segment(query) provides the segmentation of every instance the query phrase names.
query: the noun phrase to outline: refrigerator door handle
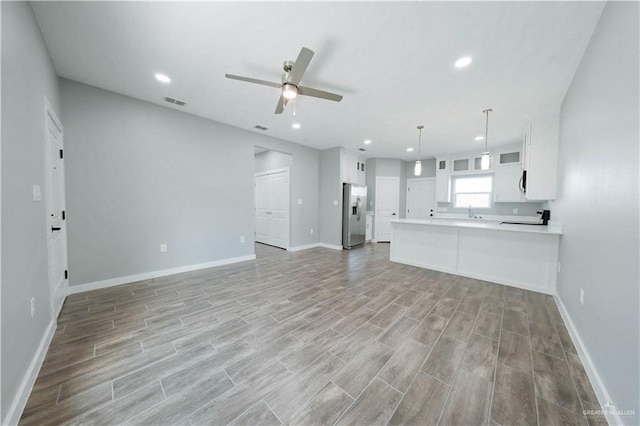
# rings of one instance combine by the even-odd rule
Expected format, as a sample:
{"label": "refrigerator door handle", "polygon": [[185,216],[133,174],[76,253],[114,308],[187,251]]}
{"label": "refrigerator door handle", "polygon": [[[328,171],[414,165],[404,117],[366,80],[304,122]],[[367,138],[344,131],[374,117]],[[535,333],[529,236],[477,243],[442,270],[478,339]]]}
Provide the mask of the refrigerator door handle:
{"label": "refrigerator door handle", "polygon": [[361,199],[358,197],[356,201],[356,202],[357,220],[360,221],[361,217]]}

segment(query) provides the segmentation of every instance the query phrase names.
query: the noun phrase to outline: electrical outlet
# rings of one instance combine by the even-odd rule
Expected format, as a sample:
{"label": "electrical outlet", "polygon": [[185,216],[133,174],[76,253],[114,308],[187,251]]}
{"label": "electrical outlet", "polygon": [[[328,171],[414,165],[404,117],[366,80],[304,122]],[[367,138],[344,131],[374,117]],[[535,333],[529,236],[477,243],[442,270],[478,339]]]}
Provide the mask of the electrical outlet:
{"label": "electrical outlet", "polygon": [[584,305],[584,291],[581,287],[580,292],[580,304],[583,305]]}
{"label": "electrical outlet", "polygon": [[30,300],[30,314],[31,318],[34,318],[35,312],[35,297],[32,297]]}
{"label": "electrical outlet", "polygon": [[298,205],[302,205],[302,199],[298,199],[297,201]]}
{"label": "electrical outlet", "polygon": [[312,228],[310,228],[310,234],[313,234],[314,233],[314,229]]}
{"label": "electrical outlet", "polygon": [[513,214],[518,214],[518,208],[514,208],[513,210]]}
{"label": "electrical outlet", "polygon": [[245,238],[244,236],[240,236],[240,243],[244,243],[245,242]]}
{"label": "electrical outlet", "polygon": [[168,248],[167,249],[167,244],[161,244],[160,247],[160,252],[163,253],[167,252]]}

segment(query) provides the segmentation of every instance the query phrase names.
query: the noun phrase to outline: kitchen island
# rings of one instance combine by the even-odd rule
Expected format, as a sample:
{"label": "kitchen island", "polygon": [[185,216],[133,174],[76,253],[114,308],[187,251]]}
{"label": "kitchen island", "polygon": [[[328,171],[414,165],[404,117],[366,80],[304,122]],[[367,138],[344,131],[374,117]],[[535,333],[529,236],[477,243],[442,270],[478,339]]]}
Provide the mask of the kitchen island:
{"label": "kitchen island", "polygon": [[396,262],[464,276],[530,290],[551,294],[555,293],[558,266],[559,239],[562,233],[562,226],[546,226],[503,224],[498,222],[442,219],[419,220],[407,219],[391,220],[392,230],[390,260]]}

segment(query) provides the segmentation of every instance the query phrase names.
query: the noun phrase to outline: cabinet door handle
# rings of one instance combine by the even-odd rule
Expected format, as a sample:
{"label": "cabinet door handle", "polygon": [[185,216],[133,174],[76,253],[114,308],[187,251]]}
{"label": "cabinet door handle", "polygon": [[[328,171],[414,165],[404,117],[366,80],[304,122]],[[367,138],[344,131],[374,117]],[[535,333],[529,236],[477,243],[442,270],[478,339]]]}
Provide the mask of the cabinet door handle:
{"label": "cabinet door handle", "polygon": [[52,227],[51,230],[52,232],[57,231],[61,231],[62,228],[60,227]]}

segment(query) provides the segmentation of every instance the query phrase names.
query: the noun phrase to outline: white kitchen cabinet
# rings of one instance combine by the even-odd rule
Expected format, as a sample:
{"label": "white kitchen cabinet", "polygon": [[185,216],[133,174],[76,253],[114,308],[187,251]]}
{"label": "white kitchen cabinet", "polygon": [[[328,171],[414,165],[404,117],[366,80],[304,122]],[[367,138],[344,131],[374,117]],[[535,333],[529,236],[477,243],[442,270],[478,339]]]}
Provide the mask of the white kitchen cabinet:
{"label": "white kitchen cabinet", "polygon": [[365,184],[364,160],[355,153],[343,149],[341,152],[341,181],[345,183],[361,184]]}
{"label": "white kitchen cabinet", "polygon": [[362,157],[358,157],[358,166],[357,179],[357,183],[360,185],[366,185],[366,173],[365,169],[366,165],[366,159]]}
{"label": "white kitchen cabinet", "polygon": [[[477,172],[481,172],[483,171],[481,168],[481,156],[479,155],[477,156],[472,157],[471,162],[472,160],[472,165],[473,171]],[[492,161],[490,163],[490,169],[493,164],[493,158]]]}
{"label": "white kitchen cabinet", "polygon": [[559,114],[554,113],[549,115],[534,117],[525,132],[524,139],[524,168],[527,172],[526,183],[525,199],[529,201],[553,200],[556,198],[557,186],[558,150],[559,126]]}
{"label": "white kitchen cabinet", "polygon": [[494,202],[519,202],[524,201],[520,188],[520,179],[522,175],[522,170],[521,166],[518,162],[517,164],[504,165],[500,167],[496,167],[494,173]]}
{"label": "white kitchen cabinet", "polygon": [[469,153],[467,154],[462,154],[451,157],[450,161],[452,166],[451,169],[451,175],[463,174],[467,174],[492,171],[496,160],[494,154],[492,154],[489,169],[483,170],[481,168],[481,158],[480,153]]}
{"label": "white kitchen cabinet", "polygon": [[453,172],[457,173],[460,172],[466,172],[470,170],[470,162],[469,158],[462,158],[458,159],[454,159],[453,162]]}
{"label": "white kitchen cabinet", "polygon": [[449,158],[437,158],[436,161],[436,189],[435,187],[436,202],[451,202],[451,167]]}
{"label": "white kitchen cabinet", "polygon": [[493,161],[495,165],[494,170],[494,202],[521,202],[525,201],[521,188],[522,166],[522,149],[516,145],[511,147],[505,147],[496,151]]}

